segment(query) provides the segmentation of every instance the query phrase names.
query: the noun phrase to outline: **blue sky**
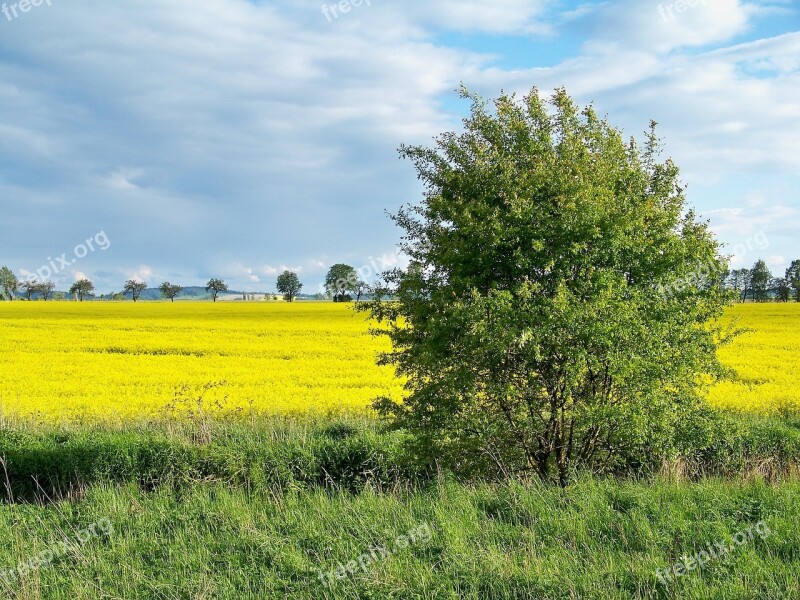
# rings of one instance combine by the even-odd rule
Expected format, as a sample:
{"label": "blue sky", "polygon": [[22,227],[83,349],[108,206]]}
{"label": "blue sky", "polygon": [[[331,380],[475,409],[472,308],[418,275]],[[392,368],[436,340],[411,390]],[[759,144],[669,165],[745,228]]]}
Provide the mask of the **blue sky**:
{"label": "blue sky", "polygon": [[[777,275],[800,251],[800,2],[725,0],[568,2],[543,0],[427,0],[423,2],[372,0],[333,15],[333,1],[169,0],[41,0],[23,12],[18,2],[6,2],[0,22],[0,259],[22,277],[48,265],[61,290],[77,277],[90,276],[102,291],[119,290],[126,279],[135,277],[157,286],[163,279],[194,286],[214,275],[245,291],[274,290],[276,275],[285,268],[298,270],[308,292],[315,292],[329,265],[347,261],[368,276],[403,259],[394,252],[399,233],[384,213],[422,197],[412,165],[397,158],[400,143],[429,143],[437,133],[457,128],[467,107],[454,93],[460,82],[489,98],[503,90],[523,93],[536,85],[544,94],[562,85],[583,104],[591,102],[629,135],[640,135],[654,118],[689,187],[688,198],[735,254],[734,266],[748,265],[763,256]],[[102,232],[110,243],[78,255],[74,249]]]}

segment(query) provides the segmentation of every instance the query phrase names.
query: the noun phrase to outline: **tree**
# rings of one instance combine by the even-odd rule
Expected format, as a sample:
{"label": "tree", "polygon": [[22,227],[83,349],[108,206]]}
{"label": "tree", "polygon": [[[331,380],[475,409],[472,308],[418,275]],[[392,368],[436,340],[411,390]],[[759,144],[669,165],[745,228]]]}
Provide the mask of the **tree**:
{"label": "tree", "polygon": [[143,291],[147,290],[147,286],[146,282],[140,282],[133,280],[127,280],[123,289],[123,294],[130,294],[134,304],[138,299]]}
{"label": "tree", "polygon": [[219,279],[211,278],[207,284],[206,289],[207,292],[211,293],[213,301],[215,302],[220,292],[228,292],[228,287],[226,283]]}
{"label": "tree", "polygon": [[40,293],[45,301],[48,300],[55,289],[56,285],[54,282],[47,280],[38,284],[36,291]]}
{"label": "tree", "polygon": [[345,302],[351,299],[348,292],[355,293],[357,289],[358,277],[356,270],[351,266],[339,263],[332,266],[327,273],[325,280],[325,288],[328,293],[332,295],[334,302]]}
{"label": "tree", "polygon": [[[401,155],[411,160],[427,190],[420,205],[403,208],[392,218],[405,231],[401,248],[410,259],[409,268],[386,271],[374,299],[358,307],[379,321],[376,332],[388,336],[393,348],[379,360],[406,378],[407,395],[400,401],[383,397],[374,403],[378,412],[411,432],[418,457],[468,473],[505,474],[530,471],[565,484],[573,470],[584,465],[605,472],[658,463],[675,451],[675,430],[704,407],[702,374],[720,377],[724,374],[715,352],[719,338],[727,336],[714,319],[722,315],[728,295],[718,287],[688,283],[702,267],[721,272],[726,262],[708,226],[687,208],[678,169],[670,160],[659,162],[659,142],[652,122],[644,147],[623,140],[621,133],[589,107],[581,112],[563,89],[555,91],[550,111],[535,89],[522,100],[505,95],[494,102],[494,110],[472,95],[472,110],[463,132],[440,135],[435,148],[402,146]],[[677,290],[668,296],[656,293],[660,286]]]}
{"label": "tree", "polygon": [[750,286],[750,270],[746,268],[739,269],[736,269],[731,272],[728,279],[728,288],[734,292],[737,299],[737,301],[746,301]]}
{"label": "tree", "polygon": [[14,295],[19,290],[19,281],[12,271],[8,267],[4,266],[0,269],[0,291],[2,295],[7,297],[13,301]]}
{"label": "tree", "polygon": [[174,304],[174,299],[180,294],[183,289],[180,285],[174,285],[168,282],[163,282],[159,288],[163,298],[170,299]]}
{"label": "tree", "polygon": [[283,294],[285,300],[292,303],[296,297],[304,287],[296,273],[286,270],[277,278],[277,288],[279,292]]}
{"label": "tree", "polygon": [[764,302],[768,300],[769,296],[769,290],[773,277],[771,272],[763,260],[758,260],[754,265],[752,269],[750,275],[752,292],[754,301],[759,302]]}
{"label": "tree", "polygon": [[38,293],[40,284],[35,280],[28,280],[21,283],[18,287],[22,290],[23,294],[28,301],[31,301],[34,294]]}
{"label": "tree", "polygon": [[783,302],[788,302],[790,298],[791,294],[791,289],[788,282],[786,278],[774,278],[771,283],[770,287],[775,290],[777,300]]}
{"label": "tree", "polygon": [[356,301],[357,303],[361,301],[362,296],[371,293],[371,286],[362,280],[357,280],[355,287]]}
{"label": "tree", "polygon": [[800,260],[794,260],[786,271],[785,276],[787,282],[791,289],[796,302],[800,302]]}
{"label": "tree", "polygon": [[71,287],[69,291],[70,294],[78,297],[78,300],[82,302],[86,296],[91,294],[95,288],[93,283],[89,280],[84,278],[75,282]]}

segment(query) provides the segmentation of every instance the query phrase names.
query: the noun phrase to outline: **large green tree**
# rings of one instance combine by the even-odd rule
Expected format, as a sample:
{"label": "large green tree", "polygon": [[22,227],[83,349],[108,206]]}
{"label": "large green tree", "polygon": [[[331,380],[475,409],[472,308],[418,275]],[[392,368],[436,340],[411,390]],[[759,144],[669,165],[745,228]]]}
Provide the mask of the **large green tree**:
{"label": "large green tree", "polygon": [[277,290],[284,295],[284,299],[288,302],[293,302],[304,286],[300,281],[298,275],[295,273],[287,270],[277,277]]}
{"label": "large green tree", "polygon": [[557,90],[548,104],[535,89],[522,99],[502,95],[492,106],[464,91],[473,108],[462,132],[439,135],[435,147],[402,147],[401,155],[411,160],[427,189],[422,204],[403,209],[393,218],[404,231],[402,250],[410,257],[410,267],[386,272],[375,300],[360,305],[382,323],[376,330],[390,337],[393,349],[380,359],[407,378],[405,400],[378,399],[375,408],[410,431],[422,456],[467,472],[490,470],[498,474],[532,471],[565,483],[573,469],[583,464],[605,472],[654,462],[670,454],[677,424],[703,406],[701,383],[723,373],[714,351],[723,332],[715,323],[730,296],[718,286],[705,285],[698,273],[723,271],[726,263],[710,230],[687,207],[678,169],[671,159],[661,163],[654,122],[642,147],[628,140],[590,107],[581,111],[563,90]]}
{"label": "large green tree", "polygon": [[0,292],[10,300],[14,300],[14,294],[19,290],[19,281],[13,272],[8,267],[4,266],[0,270]]}

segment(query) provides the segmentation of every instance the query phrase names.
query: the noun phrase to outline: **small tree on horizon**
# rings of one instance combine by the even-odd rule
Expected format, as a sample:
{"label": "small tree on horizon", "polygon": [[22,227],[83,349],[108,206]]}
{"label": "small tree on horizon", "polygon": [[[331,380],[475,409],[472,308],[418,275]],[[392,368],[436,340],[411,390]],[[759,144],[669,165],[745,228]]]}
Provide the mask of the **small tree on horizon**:
{"label": "small tree on horizon", "polygon": [[206,292],[210,293],[214,302],[216,302],[218,295],[222,292],[227,292],[229,288],[225,282],[221,279],[211,278],[207,284],[206,288]]}
{"label": "small tree on horizon", "polygon": [[45,302],[49,299],[56,287],[56,284],[51,281],[47,280],[38,284],[37,290],[42,296]]}
{"label": "small tree on horizon", "polygon": [[4,266],[0,269],[0,293],[7,297],[10,301],[14,301],[14,294],[19,290],[19,281],[13,272],[8,267]]}
{"label": "small tree on horizon", "polygon": [[165,281],[161,285],[159,289],[163,298],[170,299],[174,304],[174,299],[183,291],[183,287],[178,285],[174,285],[170,283]]}
{"label": "small tree on horizon", "polygon": [[759,302],[766,302],[769,298],[769,292],[770,286],[773,280],[773,275],[763,260],[759,259],[754,265],[750,275],[752,292],[754,301]]}
{"label": "small tree on horizon", "polygon": [[770,287],[775,290],[777,300],[781,302],[788,302],[791,296],[791,288],[786,278],[784,277],[779,277],[773,279]]}
{"label": "small tree on horizon", "polygon": [[78,300],[82,302],[86,296],[90,295],[95,289],[94,284],[88,279],[84,278],[75,282],[70,288],[69,293],[74,296],[77,296]]}
{"label": "small tree on horizon", "polygon": [[133,301],[135,304],[143,291],[144,292],[147,288],[146,282],[140,282],[133,280],[127,280],[123,289],[123,294],[130,294]]}
{"label": "small tree on horizon", "polygon": [[288,302],[293,302],[296,297],[303,288],[303,284],[301,283],[297,274],[286,269],[277,279],[277,290],[284,295],[284,299]]}
{"label": "small tree on horizon", "polygon": [[734,292],[737,302],[741,302],[746,301],[748,292],[750,291],[750,283],[751,279],[750,274],[750,269],[744,268],[732,270],[728,278],[728,286],[730,290]]}
{"label": "small tree on horizon", "polygon": [[348,300],[349,294],[357,292],[357,285],[359,280],[357,272],[352,266],[340,263],[337,263],[330,268],[325,279],[325,289],[332,297],[334,302],[344,302]]}
{"label": "small tree on horizon", "polygon": [[35,280],[31,279],[32,280],[26,280],[19,284],[19,288],[21,289],[23,294],[27,301],[31,301],[34,294],[38,293],[39,287],[39,282]]}
{"label": "small tree on horizon", "polygon": [[796,302],[800,302],[800,260],[794,260],[786,271],[785,277]]}

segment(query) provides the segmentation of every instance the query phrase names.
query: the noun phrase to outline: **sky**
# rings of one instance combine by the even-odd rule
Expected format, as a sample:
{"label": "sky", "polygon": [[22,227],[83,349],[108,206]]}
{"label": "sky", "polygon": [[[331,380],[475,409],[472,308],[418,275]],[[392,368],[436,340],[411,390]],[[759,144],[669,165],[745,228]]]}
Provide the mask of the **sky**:
{"label": "sky", "polygon": [[354,265],[366,279],[404,259],[395,250],[401,234],[386,214],[421,199],[423,190],[410,163],[397,157],[400,144],[430,144],[438,133],[459,129],[469,107],[455,92],[461,83],[487,98],[536,88],[548,95],[560,85],[582,105],[591,103],[629,136],[640,137],[654,118],[668,155],[680,166],[689,202],[709,222],[738,268],[764,258],[777,276],[800,254],[800,0],[616,0],[575,2],[543,0],[348,0],[324,3],[317,0],[113,0],[33,0],[34,4],[7,0],[0,8],[0,260],[21,277],[43,273],[65,290],[74,279],[90,277],[100,293],[119,290],[127,279],[197,285],[218,276],[240,291],[275,291],[275,277],[286,268],[298,271],[306,293],[317,293],[328,267],[338,261]]}

